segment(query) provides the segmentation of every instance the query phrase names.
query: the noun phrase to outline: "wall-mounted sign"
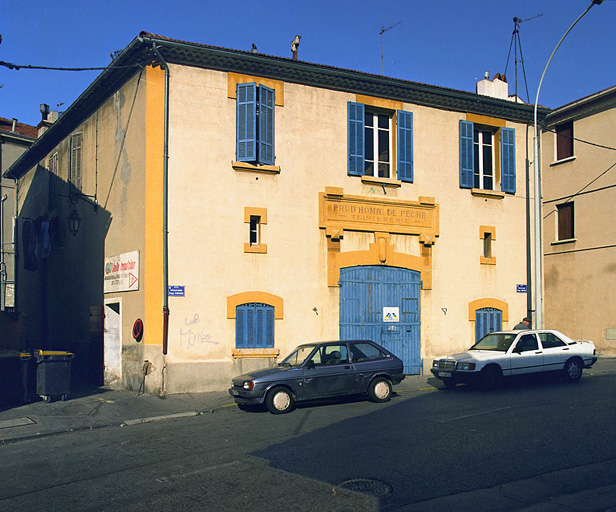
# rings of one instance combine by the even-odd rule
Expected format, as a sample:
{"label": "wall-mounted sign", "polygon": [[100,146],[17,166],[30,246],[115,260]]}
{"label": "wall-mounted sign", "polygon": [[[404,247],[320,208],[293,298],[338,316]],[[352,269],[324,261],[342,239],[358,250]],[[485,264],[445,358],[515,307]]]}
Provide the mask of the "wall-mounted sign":
{"label": "wall-mounted sign", "polygon": [[386,323],[398,323],[400,320],[399,311],[399,307],[383,307],[383,321]]}
{"label": "wall-mounted sign", "polygon": [[183,297],[185,296],[185,286],[171,285],[169,286],[168,287],[168,296]]}
{"label": "wall-mounted sign", "polygon": [[517,293],[527,293],[527,285],[525,284],[517,284],[516,287]]}
{"label": "wall-mounted sign", "polygon": [[139,290],[139,251],[134,251],[116,256],[105,258],[104,273],[104,293],[131,291]]}

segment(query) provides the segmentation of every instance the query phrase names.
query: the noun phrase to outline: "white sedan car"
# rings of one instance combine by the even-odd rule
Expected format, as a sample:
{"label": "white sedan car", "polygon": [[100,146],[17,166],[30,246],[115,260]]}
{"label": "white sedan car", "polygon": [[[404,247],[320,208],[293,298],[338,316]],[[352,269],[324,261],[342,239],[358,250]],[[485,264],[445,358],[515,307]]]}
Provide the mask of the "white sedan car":
{"label": "white sedan car", "polygon": [[595,346],[592,341],[575,341],[555,330],[523,330],[515,331],[492,332],[488,334],[470,348],[467,352],[440,357],[434,360],[431,370],[435,377],[443,381],[446,387],[452,387],[459,383],[478,383],[487,388],[496,387],[504,377],[525,374],[545,372],[560,372],[567,381],[576,382],[581,378],[583,369],[591,367],[597,360]]}

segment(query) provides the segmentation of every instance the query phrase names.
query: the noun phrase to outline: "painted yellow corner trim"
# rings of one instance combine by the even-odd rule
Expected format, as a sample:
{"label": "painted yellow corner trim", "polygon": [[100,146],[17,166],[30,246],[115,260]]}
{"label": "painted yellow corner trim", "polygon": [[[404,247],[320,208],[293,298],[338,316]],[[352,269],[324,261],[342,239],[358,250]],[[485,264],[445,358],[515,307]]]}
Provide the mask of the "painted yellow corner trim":
{"label": "painted yellow corner trim", "polygon": [[163,261],[163,243],[162,238],[163,216],[163,171],[164,149],[164,73],[162,69],[148,66],[146,70],[145,117],[145,189],[144,193],[145,213],[145,252],[143,277],[144,301],[144,322],[147,327],[144,336],[144,344],[162,344],[163,332],[163,279],[162,275]]}
{"label": "painted yellow corner trim", "polygon": [[236,99],[237,89],[237,83],[250,83],[254,82],[258,84],[266,86],[275,91],[275,106],[284,106],[284,83],[278,80],[269,79],[261,77],[240,74],[229,72],[227,75],[228,98]]}
{"label": "painted yellow corner trim", "polygon": [[369,176],[361,176],[361,182],[368,185],[373,185],[389,187],[394,188],[401,188],[402,182],[398,180],[389,178],[381,178]]}
{"label": "painted yellow corner trim", "polygon": [[247,303],[263,303],[274,307],[275,319],[284,319],[283,300],[281,297],[266,292],[258,291],[249,291],[232,295],[227,297],[227,318],[232,319],[236,318],[236,306]]}
{"label": "painted yellow corner trim", "polygon": [[498,299],[490,298],[481,298],[483,299],[478,299],[469,303],[469,321],[475,322],[475,319],[477,310],[485,308],[492,308],[500,310],[502,313],[502,322],[509,322],[509,317],[508,304],[505,302]]}
{"label": "painted yellow corner trim", "polygon": [[490,257],[480,256],[480,264],[491,265],[496,265],[496,257]]}
{"label": "painted yellow corner trim", "polygon": [[504,192],[495,191],[480,189],[473,188],[470,193],[474,196],[487,198],[494,199],[502,199],[506,196]]}
{"label": "painted yellow corner trim", "polygon": [[356,94],[356,102],[375,107],[391,110],[403,110],[403,103],[399,101],[392,100],[381,98]]}
{"label": "painted yellow corner trim", "polygon": [[232,356],[234,359],[245,358],[275,358],[279,355],[280,351],[279,349],[238,349],[234,348],[232,351]]}

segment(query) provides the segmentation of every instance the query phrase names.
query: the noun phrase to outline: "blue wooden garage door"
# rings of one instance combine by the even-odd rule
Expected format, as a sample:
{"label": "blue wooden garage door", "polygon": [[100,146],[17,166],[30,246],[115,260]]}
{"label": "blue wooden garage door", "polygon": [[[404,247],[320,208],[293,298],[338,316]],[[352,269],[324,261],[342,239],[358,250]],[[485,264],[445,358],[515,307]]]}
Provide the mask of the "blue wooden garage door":
{"label": "blue wooden garage door", "polygon": [[341,340],[362,339],[372,340],[389,350],[403,360],[406,374],[419,374],[422,369],[420,345],[420,289],[421,285],[419,272],[399,268],[375,266],[357,266],[359,267],[342,268],[340,274],[340,336]]}

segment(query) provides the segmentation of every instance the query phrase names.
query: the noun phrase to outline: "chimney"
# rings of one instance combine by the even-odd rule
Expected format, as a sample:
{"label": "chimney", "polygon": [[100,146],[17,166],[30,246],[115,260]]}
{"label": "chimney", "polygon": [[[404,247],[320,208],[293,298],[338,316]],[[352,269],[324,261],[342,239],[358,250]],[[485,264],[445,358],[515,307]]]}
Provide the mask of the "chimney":
{"label": "chimney", "polygon": [[17,118],[12,118],[12,130],[10,131],[15,132],[16,130]]}
{"label": "chimney", "polygon": [[502,99],[509,100],[508,87],[506,76],[499,73],[495,75],[492,82],[489,78],[489,72],[486,71],[484,79],[476,83],[476,90],[477,94]]}
{"label": "chimney", "polygon": [[297,60],[298,50],[300,43],[301,36],[297,35],[296,35],[292,43],[291,44],[291,48],[293,55],[293,60]]}

